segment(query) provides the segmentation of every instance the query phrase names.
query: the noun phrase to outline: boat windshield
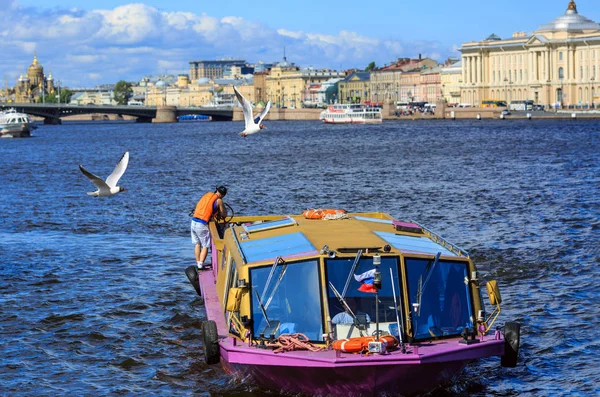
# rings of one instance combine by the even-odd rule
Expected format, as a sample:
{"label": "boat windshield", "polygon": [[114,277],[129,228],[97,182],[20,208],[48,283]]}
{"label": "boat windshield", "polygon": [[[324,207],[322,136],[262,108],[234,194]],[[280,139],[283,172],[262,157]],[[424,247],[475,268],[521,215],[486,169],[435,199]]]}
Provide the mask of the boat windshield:
{"label": "boat windshield", "polygon": [[[327,281],[333,285],[341,294],[350,275],[350,282],[344,297],[348,306],[356,317],[366,319],[366,331],[370,336],[376,329],[376,308],[375,293],[369,292],[371,279],[368,272],[374,269],[372,257],[361,257],[353,274],[351,272],[355,258],[342,258],[328,259],[326,263]],[[400,304],[399,297],[402,291],[398,283],[398,258],[390,256],[381,258],[381,263],[378,267],[381,274],[382,288],[378,292],[379,305],[378,306],[379,314],[380,330],[396,335],[398,334],[397,327],[396,307],[394,303],[394,296],[390,276],[390,269],[392,269],[394,286],[398,304]],[[359,330],[352,326],[354,321],[351,314],[346,312],[332,288],[328,288],[327,292],[329,312],[336,330],[336,338],[342,338],[360,336]],[[363,281],[357,281],[362,275],[366,277]]]}
{"label": "boat windshield", "polygon": [[318,259],[311,259],[298,262],[279,262],[275,267],[271,265],[250,269],[250,275],[253,292],[251,296],[253,321],[253,334],[257,336],[269,329],[269,325],[276,328],[273,336],[277,337],[282,334],[289,333],[301,333],[307,336],[311,341],[322,341],[323,328]]}
{"label": "boat windshield", "polygon": [[441,260],[434,264],[434,259],[405,258],[408,280],[408,293],[412,310],[412,325],[415,339],[419,340],[442,336],[459,336],[464,328],[473,326],[471,294],[469,292],[467,263]]}

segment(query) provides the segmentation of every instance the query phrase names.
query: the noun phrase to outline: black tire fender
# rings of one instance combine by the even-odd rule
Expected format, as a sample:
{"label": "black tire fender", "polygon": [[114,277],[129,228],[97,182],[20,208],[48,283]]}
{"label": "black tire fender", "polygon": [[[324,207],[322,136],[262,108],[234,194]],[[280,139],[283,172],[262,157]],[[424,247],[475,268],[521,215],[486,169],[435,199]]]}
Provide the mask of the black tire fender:
{"label": "black tire fender", "polygon": [[207,321],[203,321],[201,327],[202,333],[202,337],[205,360],[206,363],[210,365],[212,364],[216,364],[220,362],[220,350],[218,342],[218,336],[216,323],[212,319]]}
{"label": "black tire fender", "polygon": [[507,322],[504,326],[504,354],[501,359],[501,367],[509,367],[511,368],[516,367],[518,359],[519,352],[520,338],[520,324],[516,322]]}
{"label": "black tire fender", "polygon": [[198,273],[196,266],[192,265],[190,266],[189,266],[185,269],[185,273],[189,281],[192,285],[199,296],[202,296],[199,284],[199,280]]}

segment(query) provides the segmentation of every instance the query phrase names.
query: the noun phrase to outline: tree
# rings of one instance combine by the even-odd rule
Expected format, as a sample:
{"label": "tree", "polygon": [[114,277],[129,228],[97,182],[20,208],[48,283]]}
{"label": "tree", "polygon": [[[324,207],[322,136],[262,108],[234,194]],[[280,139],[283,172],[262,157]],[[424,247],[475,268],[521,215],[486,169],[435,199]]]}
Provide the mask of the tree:
{"label": "tree", "polygon": [[372,71],[377,69],[377,67],[375,63],[376,62],[370,62],[366,68],[365,67],[365,71]]}
{"label": "tree", "polygon": [[114,90],[114,99],[118,104],[122,105],[126,105],[130,96],[133,92],[131,83],[121,80],[116,83]]}
{"label": "tree", "polygon": [[[40,95],[37,100],[38,103],[59,103],[58,90],[57,88],[53,93],[49,93],[44,96]],[[60,103],[65,104],[69,103],[73,93],[72,91],[66,88],[60,88]]]}

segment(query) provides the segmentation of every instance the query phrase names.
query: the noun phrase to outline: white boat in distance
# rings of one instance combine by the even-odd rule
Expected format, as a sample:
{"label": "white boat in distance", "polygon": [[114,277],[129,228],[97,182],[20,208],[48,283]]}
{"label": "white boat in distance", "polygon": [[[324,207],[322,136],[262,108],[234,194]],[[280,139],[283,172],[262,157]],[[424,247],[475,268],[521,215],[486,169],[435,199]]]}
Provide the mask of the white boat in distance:
{"label": "white boat in distance", "polygon": [[19,113],[14,109],[12,108],[0,113],[0,137],[5,138],[25,137],[29,137],[32,130],[37,128],[29,115],[23,113]]}
{"label": "white boat in distance", "polygon": [[320,113],[320,118],[324,123],[356,124],[378,124],[382,123],[382,116],[381,109],[377,107],[373,107],[363,104],[334,104],[328,105],[327,109]]}

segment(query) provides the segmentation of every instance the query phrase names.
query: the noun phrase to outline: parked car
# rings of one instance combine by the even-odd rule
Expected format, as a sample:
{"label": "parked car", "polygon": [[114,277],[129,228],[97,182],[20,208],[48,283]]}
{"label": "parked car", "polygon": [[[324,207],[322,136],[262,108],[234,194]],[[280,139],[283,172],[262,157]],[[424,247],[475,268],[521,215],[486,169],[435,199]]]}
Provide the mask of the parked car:
{"label": "parked car", "polygon": [[507,116],[505,115],[510,115],[511,113],[511,112],[505,109],[501,111],[501,114]]}

